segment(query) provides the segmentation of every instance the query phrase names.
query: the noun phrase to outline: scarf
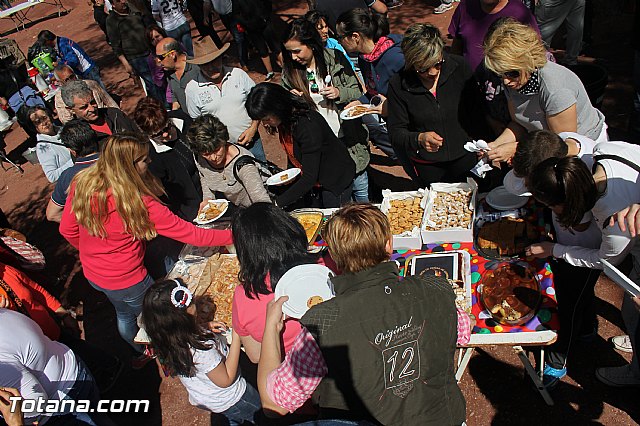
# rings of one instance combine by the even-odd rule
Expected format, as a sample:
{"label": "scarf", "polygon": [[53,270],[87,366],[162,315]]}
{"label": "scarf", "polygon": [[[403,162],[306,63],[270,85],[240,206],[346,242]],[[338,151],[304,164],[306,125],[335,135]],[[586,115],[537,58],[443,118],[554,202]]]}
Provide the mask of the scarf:
{"label": "scarf", "polygon": [[278,131],[280,141],[287,155],[288,159],[294,167],[298,168],[302,171],[301,163],[295,158],[294,153],[293,140],[291,134],[285,134],[284,132]]}
{"label": "scarf", "polygon": [[373,62],[377,60],[390,48],[394,45],[394,41],[386,36],[382,36],[376,43],[372,52],[371,53],[362,55],[363,59],[368,62]]}
{"label": "scarf", "polygon": [[531,95],[539,93],[540,87],[539,70],[535,70],[531,75],[528,81],[523,87],[518,90],[518,92],[524,95]]}

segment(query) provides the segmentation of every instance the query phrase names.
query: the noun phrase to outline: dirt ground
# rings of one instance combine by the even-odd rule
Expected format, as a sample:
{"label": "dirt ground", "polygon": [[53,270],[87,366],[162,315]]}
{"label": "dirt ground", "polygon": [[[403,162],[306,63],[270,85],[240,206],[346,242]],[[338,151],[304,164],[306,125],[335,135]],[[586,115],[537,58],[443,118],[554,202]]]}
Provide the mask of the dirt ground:
{"label": "dirt ground", "polygon": [[[545,424],[581,425],[585,424],[630,425],[640,422],[640,389],[609,389],[594,378],[595,367],[621,365],[629,360],[630,356],[615,351],[607,339],[622,333],[623,325],[619,310],[622,292],[606,279],[601,279],[596,288],[599,337],[589,345],[577,344],[570,355],[569,374],[552,394],[556,404],[550,408],[523,378],[524,370],[512,348],[493,346],[476,352],[461,382],[461,387],[467,401],[467,421],[468,425],[511,424],[530,425]],[[25,172],[22,176],[14,170],[0,171],[0,206],[16,229],[27,235],[28,239],[45,253],[48,265],[46,271],[37,278],[56,294],[60,294],[69,306],[82,305],[86,340],[125,359],[132,354],[117,334],[113,309],[103,296],[90,288],[81,274],[76,254],[60,236],[55,225],[46,221],[44,213],[53,186],[46,181],[39,165],[23,164]],[[627,140],[626,126],[632,106],[631,66],[633,52],[629,44],[633,2],[626,0],[594,0],[594,42],[590,47],[590,55],[607,68],[610,75],[602,109],[607,119],[612,140]],[[70,12],[58,18],[53,7],[44,4],[33,8],[28,17],[36,21],[18,34],[9,20],[0,21],[0,33],[16,40],[25,53],[40,30],[47,29],[76,41],[97,61],[109,90],[123,97],[123,109],[130,113],[143,91],[129,79],[106,43],[103,34],[93,19],[91,6],[80,0],[62,0]],[[114,415],[118,425],[158,425],[177,426],[217,424],[219,419],[210,419],[209,414],[190,405],[186,392],[178,380],[162,378],[152,364],[139,371],[127,370],[113,390],[103,397],[113,399],[150,399],[150,413]],[[412,22],[432,22],[446,34],[453,10],[441,15],[432,15],[438,0],[406,0],[404,5],[389,12],[392,32],[401,33]],[[375,193],[381,188],[400,190],[412,187],[398,167],[392,167],[383,155],[374,155],[371,174]],[[5,134],[10,158],[17,160],[29,144],[24,133],[15,125]],[[304,1],[274,1],[277,13],[285,17],[305,11]],[[283,154],[273,139],[267,138],[264,143],[270,160],[282,163]],[[251,58],[252,69],[262,70],[258,58]],[[258,72],[251,72],[256,82],[265,78]],[[558,45],[562,46],[562,37],[558,36]],[[229,39],[229,35],[222,31],[221,35]],[[251,376],[249,366],[244,373]],[[219,20],[216,27],[223,30]]]}

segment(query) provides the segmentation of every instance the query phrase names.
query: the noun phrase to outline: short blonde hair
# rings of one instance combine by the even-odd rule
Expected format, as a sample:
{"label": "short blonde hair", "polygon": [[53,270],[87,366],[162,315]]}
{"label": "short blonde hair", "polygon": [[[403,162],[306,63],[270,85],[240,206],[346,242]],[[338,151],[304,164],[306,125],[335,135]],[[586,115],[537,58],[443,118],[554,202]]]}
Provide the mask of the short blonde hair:
{"label": "short blonde hair", "polygon": [[431,67],[442,59],[444,47],[444,41],[441,36],[440,31],[434,25],[423,23],[417,23],[409,26],[405,32],[401,45],[402,50],[405,58],[405,69],[407,70]]}
{"label": "short blonde hair", "polygon": [[484,39],[485,65],[487,69],[499,75],[512,70],[517,70],[530,73],[544,66],[547,61],[545,47],[539,35],[534,29],[511,18],[502,20]]}
{"label": "short blonde hair", "polygon": [[339,269],[345,273],[356,273],[372,267],[389,259],[389,254],[387,250],[387,244],[392,236],[388,219],[379,209],[370,204],[349,204],[339,210],[329,219],[322,234],[328,245],[331,255]]}

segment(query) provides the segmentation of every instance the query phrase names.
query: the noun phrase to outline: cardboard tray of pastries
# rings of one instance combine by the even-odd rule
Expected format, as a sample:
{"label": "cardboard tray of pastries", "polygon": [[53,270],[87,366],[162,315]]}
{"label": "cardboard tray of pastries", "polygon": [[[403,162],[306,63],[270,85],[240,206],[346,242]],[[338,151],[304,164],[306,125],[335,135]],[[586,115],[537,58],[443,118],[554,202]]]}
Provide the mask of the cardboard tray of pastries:
{"label": "cardboard tray of pastries", "polygon": [[472,179],[468,178],[466,183],[432,183],[428,196],[421,232],[423,244],[437,242],[473,242],[473,223],[475,219],[475,209],[477,193],[477,183]]}
{"label": "cardboard tray of pastries", "polygon": [[427,192],[424,188],[416,191],[394,192],[387,190],[382,191],[383,200],[380,206],[381,211],[388,217],[391,227],[391,231],[393,235],[393,249],[419,249],[423,246],[420,231],[427,199]]}

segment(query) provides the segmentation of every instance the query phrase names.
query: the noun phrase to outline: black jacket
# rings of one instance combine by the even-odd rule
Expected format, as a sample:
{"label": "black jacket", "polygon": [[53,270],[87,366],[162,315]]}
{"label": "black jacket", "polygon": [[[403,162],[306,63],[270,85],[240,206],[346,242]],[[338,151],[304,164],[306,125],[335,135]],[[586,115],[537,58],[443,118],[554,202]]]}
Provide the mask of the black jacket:
{"label": "black jacket", "polygon": [[324,189],[339,195],[351,185],[355,175],[355,165],[348,152],[346,147],[335,135],[322,115],[315,111],[310,111],[308,115],[299,118],[293,125],[292,133],[294,157],[301,163],[302,175],[291,187],[278,197],[276,201],[279,206],[286,207],[299,199],[309,192],[316,183],[320,183]]}
{"label": "black jacket", "polygon": [[[125,113],[118,108],[107,107],[107,108],[99,108],[99,115],[104,116],[108,126],[112,133],[113,134],[124,132],[141,132],[134,121],[127,117]],[[100,132],[96,132],[98,137],[100,148],[102,148],[102,145],[110,135]]]}
{"label": "black jacket", "polygon": [[185,220],[190,221],[196,217],[200,203],[203,197],[199,174],[195,162],[193,154],[184,141],[184,134],[179,132],[177,141],[167,142],[166,145],[171,147],[171,150],[159,153],[152,145],[149,150],[149,156],[151,160],[149,171],[158,178],[162,183],[167,195],[167,203],[170,210]]}
{"label": "black jacket", "polygon": [[[404,70],[392,77],[387,94],[388,98],[388,126],[390,138],[395,149],[404,149],[410,157],[432,162],[444,162],[458,159],[467,153],[463,147],[467,141],[485,136],[486,125],[480,104],[480,94],[470,68],[461,56],[445,54],[440,76],[437,85],[435,97],[423,86],[414,70]],[[444,139],[442,147],[436,152],[427,152],[418,145],[418,133],[434,131]]]}
{"label": "black jacket", "polygon": [[348,418],[371,421],[386,425],[418,426],[439,425],[460,425],[465,419],[465,402],[454,376],[454,359],[457,335],[457,317],[453,291],[448,281],[441,277],[427,276],[413,276],[401,280],[395,262],[386,262],[354,274],[344,274],[331,279],[336,292],[336,297],[311,308],[300,321],[313,336],[321,350],[329,372],[316,390],[322,418]]}

